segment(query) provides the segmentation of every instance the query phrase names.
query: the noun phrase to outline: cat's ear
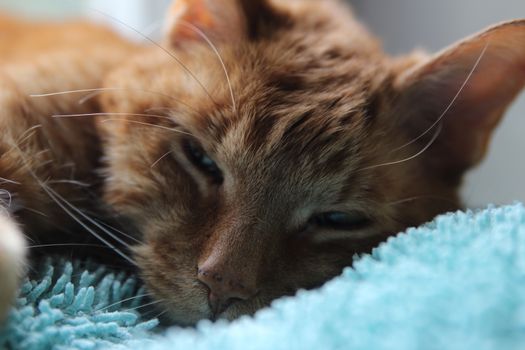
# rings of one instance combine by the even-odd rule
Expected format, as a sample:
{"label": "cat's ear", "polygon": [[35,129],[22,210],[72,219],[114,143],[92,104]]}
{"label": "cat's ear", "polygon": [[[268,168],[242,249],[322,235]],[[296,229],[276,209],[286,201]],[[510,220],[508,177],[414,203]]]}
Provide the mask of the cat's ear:
{"label": "cat's ear", "polygon": [[435,162],[448,170],[461,173],[465,170],[477,164],[484,156],[492,133],[509,105],[525,85],[525,19],[502,24],[467,39],[447,49],[400,76],[397,87],[401,91],[400,107],[404,122],[403,127],[410,131],[412,139],[425,143],[440,129],[440,134],[429,152]]}
{"label": "cat's ear", "polygon": [[170,8],[166,25],[167,38],[172,45],[178,45],[190,41],[200,41],[205,40],[203,33],[210,40],[214,42],[236,42],[236,40],[253,39],[266,35],[276,29],[285,17],[271,5],[268,0],[176,0]]}

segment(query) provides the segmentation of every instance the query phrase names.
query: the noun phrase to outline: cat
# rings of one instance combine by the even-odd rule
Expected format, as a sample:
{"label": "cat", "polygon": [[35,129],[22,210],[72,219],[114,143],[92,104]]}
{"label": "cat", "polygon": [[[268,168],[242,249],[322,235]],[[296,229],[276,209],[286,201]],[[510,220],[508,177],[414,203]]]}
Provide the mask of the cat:
{"label": "cat", "polygon": [[[492,132],[511,102],[525,85],[525,19],[500,24],[433,55],[417,52],[401,57],[390,57],[382,51],[380,43],[357,21],[344,3],[334,0],[177,0],[169,10],[163,44],[142,45],[130,43],[102,27],[83,23],[47,24],[20,22],[5,17],[1,22],[0,61],[0,197],[4,204],[0,216],[0,281],[0,314],[6,314],[25,266],[30,243],[101,242],[113,249],[115,258],[136,266],[157,305],[172,323],[187,326],[204,319],[232,319],[255,312],[279,297],[319,286],[351,264],[356,254],[366,253],[393,234],[428,221],[439,214],[463,207],[457,192],[464,174],[483,159]],[[97,255],[102,248],[88,248],[88,254]]]}

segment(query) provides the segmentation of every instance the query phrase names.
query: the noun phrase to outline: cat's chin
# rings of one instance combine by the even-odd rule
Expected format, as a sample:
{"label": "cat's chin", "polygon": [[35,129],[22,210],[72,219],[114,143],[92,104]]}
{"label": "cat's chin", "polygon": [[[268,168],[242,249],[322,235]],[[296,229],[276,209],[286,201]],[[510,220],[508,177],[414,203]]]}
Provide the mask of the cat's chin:
{"label": "cat's chin", "polygon": [[[218,314],[214,314],[209,306],[205,304],[199,306],[195,305],[190,312],[188,308],[180,309],[171,309],[166,314],[166,320],[168,324],[174,324],[183,327],[195,327],[199,322],[206,321],[217,322],[226,321],[231,322],[243,316],[250,316],[254,314],[255,310],[246,306],[241,308],[234,306],[230,307]],[[251,311],[247,312],[249,308]]]}
{"label": "cat's chin", "polygon": [[215,318],[211,311],[206,312],[202,312],[196,311],[192,312],[177,310],[170,310],[165,316],[167,326],[168,325],[176,325],[182,327],[194,327],[200,322],[205,320],[214,321]]}
{"label": "cat's chin", "polygon": [[244,315],[244,314],[234,311],[227,310],[219,314],[213,314],[211,310],[209,310],[206,312],[185,312],[187,313],[174,310],[171,310],[166,316],[167,324],[174,324],[178,326],[185,327],[195,327],[199,322],[206,321],[215,322],[222,321],[226,321],[230,322],[235,320]]}

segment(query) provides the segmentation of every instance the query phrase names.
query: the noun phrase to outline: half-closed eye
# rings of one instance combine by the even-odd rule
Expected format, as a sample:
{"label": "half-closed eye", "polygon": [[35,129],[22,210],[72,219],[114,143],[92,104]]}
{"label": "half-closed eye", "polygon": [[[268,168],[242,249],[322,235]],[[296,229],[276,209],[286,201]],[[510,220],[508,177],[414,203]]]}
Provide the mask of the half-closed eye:
{"label": "half-closed eye", "polygon": [[195,167],[206,176],[212,180],[215,184],[220,185],[222,184],[224,179],[223,174],[217,164],[204,150],[198,143],[192,140],[185,140],[183,146],[186,156]]}
{"label": "half-closed eye", "polygon": [[362,229],[366,227],[371,224],[370,218],[364,214],[358,211],[344,212],[339,212],[336,211],[332,212],[327,212],[319,214],[312,216],[309,223],[319,228],[335,230],[342,231],[350,231]]}

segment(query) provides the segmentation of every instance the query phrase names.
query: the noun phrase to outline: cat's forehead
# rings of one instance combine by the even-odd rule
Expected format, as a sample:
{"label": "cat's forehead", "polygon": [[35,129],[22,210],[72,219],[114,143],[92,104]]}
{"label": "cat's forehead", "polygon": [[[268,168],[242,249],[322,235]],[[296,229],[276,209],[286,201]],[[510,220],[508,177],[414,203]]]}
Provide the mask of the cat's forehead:
{"label": "cat's forehead", "polygon": [[[382,84],[388,75],[383,56],[377,53],[375,43],[355,37],[360,31],[349,28],[342,31],[328,23],[320,23],[317,31],[303,32],[311,28],[293,28],[265,41],[222,45],[219,49],[224,68],[213,54],[206,56],[209,63],[200,66],[205,82],[215,87],[212,91],[213,101],[201,91],[202,100],[208,103],[198,105],[202,108],[193,120],[202,142],[220,158],[236,171],[254,172],[264,168],[267,173],[277,173],[283,169],[283,164],[295,164],[296,172],[318,174],[324,171],[329,175],[339,172],[343,175],[351,171],[360,145],[372,118],[375,100]],[[203,90],[197,85],[196,91]]]}
{"label": "cat's forehead", "polygon": [[264,181],[269,177],[290,179],[294,173],[302,179],[320,179],[323,174],[335,181],[342,181],[336,175],[347,178],[359,161],[359,149],[373,118],[370,112],[368,92],[363,89],[351,89],[340,86],[330,93],[316,88],[292,91],[286,87],[282,90],[274,86],[260,87],[260,93],[246,91],[240,95],[235,110],[228,105],[214,109],[202,114],[200,127],[206,131],[202,141],[218,160],[231,172],[239,178],[256,174]]}
{"label": "cat's forehead", "polygon": [[[324,104],[306,103],[302,106],[285,104],[273,106],[254,104],[241,105],[236,116],[230,116],[225,123],[219,136],[211,142],[207,141],[213,156],[225,174],[227,193],[248,193],[256,198],[265,198],[279,204],[287,203],[300,206],[302,202],[330,203],[346,198],[351,194],[357,171],[362,165],[362,145],[371,121],[363,103],[354,105],[343,99],[327,100]],[[264,195],[272,192],[271,196]]]}

